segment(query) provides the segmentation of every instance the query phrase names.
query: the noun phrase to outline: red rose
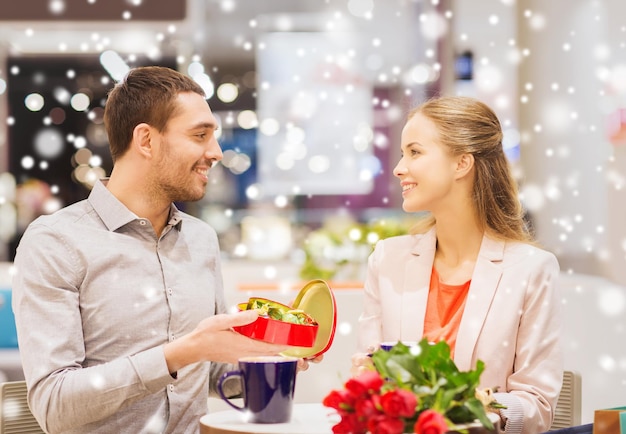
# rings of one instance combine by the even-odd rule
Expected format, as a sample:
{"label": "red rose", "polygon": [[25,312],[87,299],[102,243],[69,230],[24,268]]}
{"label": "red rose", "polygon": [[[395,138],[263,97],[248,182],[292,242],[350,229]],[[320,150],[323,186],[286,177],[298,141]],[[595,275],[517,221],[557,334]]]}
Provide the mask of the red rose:
{"label": "red rose", "polygon": [[348,413],[343,415],[339,423],[333,426],[332,429],[334,434],[366,434],[367,429],[366,423],[365,423],[353,413]]}
{"label": "red rose", "polygon": [[[368,397],[362,397],[357,400],[354,405],[355,412],[357,416],[364,420],[379,414],[379,411],[376,407],[376,401],[371,399]],[[374,399],[377,395],[372,396]]]}
{"label": "red rose", "polygon": [[324,406],[332,408],[341,411],[351,409],[354,403],[355,399],[351,396],[349,392],[345,390],[333,390],[323,399],[322,403]]}
{"label": "red rose", "polygon": [[355,396],[359,396],[370,393],[377,393],[383,384],[383,380],[378,372],[374,371],[365,371],[365,372],[356,377],[349,379],[345,384],[345,388],[351,392]]}
{"label": "red rose", "polygon": [[414,433],[421,434],[443,434],[447,432],[449,428],[443,415],[431,409],[427,409],[420,414],[414,426]]}
{"label": "red rose", "polygon": [[373,404],[379,412],[382,411],[381,398],[382,397],[378,394],[372,394],[374,395],[370,395],[369,398]]}
{"label": "red rose", "polygon": [[394,389],[382,395],[380,401],[384,413],[391,417],[410,417],[414,415],[417,403],[417,398],[413,393],[405,389]]}
{"label": "red rose", "polygon": [[400,419],[387,416],[383,414],[384,415],[379,415],[369,419],[367,426],[370,433],[373,434],[402,434],[404,431],[404,422]]}

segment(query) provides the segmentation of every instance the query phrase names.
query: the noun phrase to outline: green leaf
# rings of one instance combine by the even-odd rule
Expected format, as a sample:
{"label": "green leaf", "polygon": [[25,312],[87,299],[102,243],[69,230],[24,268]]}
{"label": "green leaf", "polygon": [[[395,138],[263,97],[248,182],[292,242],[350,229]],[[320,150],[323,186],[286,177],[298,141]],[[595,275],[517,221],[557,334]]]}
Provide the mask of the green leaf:
{"label": "green leaf", "polygon": [[487,417],[485,408],[479,400],[475,397],[476,389],[480,383],[480,377],[484,369],[483,361],[478,361],[474,370],[460,371],[450,356],[450,349],[447,343],[442,341],[431,345],[425,338],[414,347],[409,347],[401,343],[396,344],[388,351],[378,350],[373,353],[372,358],[375,368],[387,382],[386,389],[397,387],[405,388],[413,391],[418,398],[418,413],[428,408],[441,412],[453,422],[458,424],[474,422],[477,418],[485,427],[492,427],[492,423]]}
{"label": "green leaf", "polygon": [[487,413],[482,403],[476,398],[472,398],[467,400],[464,404],[465,407],[469,409],[476,419],[478,419],[482,424],[482,425],[488,429],[493,429],[493,424],[489,418],[488,419]]}
{"label": "green leaf", "polygon": [[475,420],[476,418],[471,410],[464,405],[458,405],[451,408],[444,415],[449,418],[453,423],[458,424],[471,422]]}

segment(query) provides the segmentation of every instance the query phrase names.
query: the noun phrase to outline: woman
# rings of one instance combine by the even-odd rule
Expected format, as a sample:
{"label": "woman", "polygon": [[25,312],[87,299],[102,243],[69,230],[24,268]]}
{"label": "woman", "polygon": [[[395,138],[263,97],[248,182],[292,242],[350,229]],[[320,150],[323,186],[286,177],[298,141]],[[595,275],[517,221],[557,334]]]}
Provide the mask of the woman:
{"label": "woman", "polygon": [[533,245],[524,221],[515,183],[502,148],[502,129],[494,112],[483,103],[468,97],[441,97],[425,102],[410,113],[401,136],[401,158],[393,173],[401,182],[404,211],[429,213],[408,235],[389,238],[379,242],[370,257],[365,285],[364,309],[359,320],[359,352],[353,356],[353,373],[372,365],[367,355],[383,341],[416,341],[425,337],[432,341],[445,340],[450,346],[454,360],[461,371],[474,369],[478,359],[484,361],[486,368],[481,377],[481,387],[497,387],[496,399],[507,407],[500,414],[505,432],[536,434],[550,429],[562,380],[562,356],[559,344],[560,328],[559,297],[555,288],[560,267],[554,255]]}

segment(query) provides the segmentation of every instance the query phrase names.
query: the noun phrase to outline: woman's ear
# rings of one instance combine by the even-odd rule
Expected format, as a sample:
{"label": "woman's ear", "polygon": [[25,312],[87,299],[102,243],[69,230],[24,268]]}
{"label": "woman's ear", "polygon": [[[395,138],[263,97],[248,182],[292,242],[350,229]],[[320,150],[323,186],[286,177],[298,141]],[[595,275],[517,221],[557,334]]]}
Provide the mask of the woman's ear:
{"label": "woman's ear", "polygon": [[458,157],[456,170],[457,176],[457,180],[465,176],[470,173],[474,165],[474,158],[473,154],[466,153],[461,155]]}
{"label": "woman's ear", "polygon": [[140,155],[146,158],[152,158],[153,154],[153,146],[152,142],[153,136],[153,131],[151,127],[146,123],[141,123],[136,125],[133,131],[132,144],[133,149]]}

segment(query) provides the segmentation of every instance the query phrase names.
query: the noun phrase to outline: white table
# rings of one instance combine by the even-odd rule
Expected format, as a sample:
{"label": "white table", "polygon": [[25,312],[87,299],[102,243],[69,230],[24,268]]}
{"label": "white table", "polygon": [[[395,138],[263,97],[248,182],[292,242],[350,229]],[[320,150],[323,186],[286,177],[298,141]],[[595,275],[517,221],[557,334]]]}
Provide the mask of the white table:
{"label": "white table", "polygon": [[258,424],[246,422],[244,418],[244,413],[236,410],[225,410],[207,414],[200,419],[200,434],[247,434],[251,433],[266,434],[327,434],[332,433],[332,426],[339,422],[339,417],[334,410],[324,406],[320,403],[296,403],[294,406],[291,421],[287,423],[271,424]]}
{"label": "white table", "polygon": [[[245,422],[243,413],[235,410],[225,410],[207,414],[200,419],[200,434],[328,434],[332,434],[332,426],[340,422],[340,417],[334,410],[324,406],[320,403],[295,403],[290,423],[274,424],[257,424]],[[498,434],[502,432],[498,429],[499,417],[493,413],[487,413],[496,427],[493,431],[487,431],[479,422],[457,427],[457,429],[467,429],[468,434]],[[458,433],[459,431],[454,430],[450,433]]]}

